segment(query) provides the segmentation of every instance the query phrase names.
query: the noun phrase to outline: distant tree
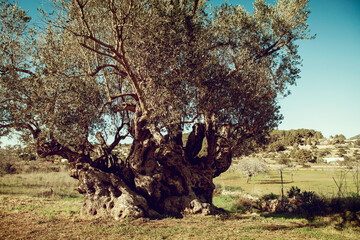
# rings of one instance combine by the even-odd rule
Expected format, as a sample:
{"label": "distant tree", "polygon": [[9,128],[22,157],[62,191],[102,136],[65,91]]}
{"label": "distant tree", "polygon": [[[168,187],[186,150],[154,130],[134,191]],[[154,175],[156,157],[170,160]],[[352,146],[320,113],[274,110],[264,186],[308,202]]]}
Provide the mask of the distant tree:
{"label": "distant tree", "polygon": [[311,151],[309,150],[304,149],[300,149],[296,151],[294,155],[293,155],[297,162],[304,165],[305,163],[310,162],[314,160],[314,157]]}
{"label": "distant tree", "polygon": [[333,138],[333,139],[332,143],[335,144],[343,144],[345,142],[346,138],[343,134],[339,134],[341,135],[335,135]]}
{"label": "distant tree", "polygon": [[280,153],[278,157],[279,157],[278,163],[284,165],[288,165],[290,161],[289,157],[284,153]]}
{"label": "distant tree", "polygon": [[315,131],[314,138],[317,140],[324,138],[322,134],[322,133],[317,131],[316,133]]}
{"label": "distant tree", "polygon": [[247,183],[249,183],[251,179],[251,177],[255,176],[259,174],[268,172],[268,168],[265,162],[256,158],[252,158],[250,159],[241,159],[235,166],[234,164],[234,169],[239,173],[247,176]]}
{"label": "distant tree", "polygon": [[324,157],[331,154],[331,150],[327,148],[325,149],[323,149],[318,151],[318,155],[316,156],[320,157]]}
{"label": "distant tree", "polygon": [[295,131],[293,133],[292,131],[289,137],[289,144],[294,146],[295,144],[297,145],[301,145],[302,143],[302,136],[299,132]]}
{"label": "distant tree", "polygon": [[311,129],[299,129],[295,130],[274,130],[270,133],[269,142],[269,147],[270,145],[276,142],[280,142],[285,146],[291,146],[295,144],[304,144],[308,145],[317,144],[317,141],[323,137],[321,133]]}
{"label": "distant tree", "polygon": [[278,141],[274,142],[270,144],[269,145],[268,147],[269,151],[274,152],[278,152],[286,150],[286,148],[283,142],[281,141]]}
{"label": "distant tree", "polygon": [[311,129],[299,129],[295,131],[297,132],[296,133],[300,135],[301,137],[306,139],[310,137],[313,137],[315,133],[315,131]]}

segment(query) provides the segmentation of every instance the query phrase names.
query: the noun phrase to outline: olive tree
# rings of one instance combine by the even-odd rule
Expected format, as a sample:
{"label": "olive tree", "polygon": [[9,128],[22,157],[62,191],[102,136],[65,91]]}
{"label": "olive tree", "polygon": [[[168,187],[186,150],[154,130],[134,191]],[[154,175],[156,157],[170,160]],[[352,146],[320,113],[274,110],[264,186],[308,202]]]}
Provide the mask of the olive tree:
{"label": "olive tree", "polygon": [[[78,191],[84,195],[83,212],[94,215],[110,215],[116,219],[127,216],[139,217],[199,213],[209,214],[213,211],[212,196],[214,188],[213,179],[229,168],[233,154],[237,154],[264,140],[264,136],[281,121],[277,98],[288,94],[287,87],[295,83],[299,75],[300,58],[297,52],[299,40],[310,38],[306,21],[309,13],[307,0],[278,0],[272,5],[266,4],[264,0],[255,0],[253,13],[249,13],[243,7],[226,4],[211,9],[204,0],[54,0],[51,14],[43,13],[48,25],[34,34],[27,26],[29,20],[25,12],[15,5],[1,0],[1,34],[0,129],[2,135],[7,135],[12,128],[21,132],[24,140],[35,144],[39,157],[58,155],[70,161],[70,176],[79,180]],[[132,138],[132,146],[127,158],[121,158],[112,151],[127,137]],[[190,132],[188,140],[183,142],[182,134]],[[206,154],[199,154],[204,142]]]}
{"label": "olive tree", "polygon": [[235,171],[239,173],[247,176],[247,183],[249,183],[251,179],[251,177],[255,176],[259,174],[266,173],[268,172],[268,168],[265,162],[259,159],[253,158],[245,158],[243,159],[242,159],[235,165],[234,166]]}

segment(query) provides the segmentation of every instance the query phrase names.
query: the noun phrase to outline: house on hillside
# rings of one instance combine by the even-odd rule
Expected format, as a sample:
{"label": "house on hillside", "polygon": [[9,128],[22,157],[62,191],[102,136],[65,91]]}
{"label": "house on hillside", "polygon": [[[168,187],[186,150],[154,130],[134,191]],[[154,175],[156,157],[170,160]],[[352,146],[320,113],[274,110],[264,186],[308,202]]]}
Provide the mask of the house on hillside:
{"label": "house on hillside", "polygon": [[344,158],[343,157],[339,157],[335,158],[335,157],[333,158],[323,158],[325,164],[326,163],[330,163],[343,162],[344,160]]}

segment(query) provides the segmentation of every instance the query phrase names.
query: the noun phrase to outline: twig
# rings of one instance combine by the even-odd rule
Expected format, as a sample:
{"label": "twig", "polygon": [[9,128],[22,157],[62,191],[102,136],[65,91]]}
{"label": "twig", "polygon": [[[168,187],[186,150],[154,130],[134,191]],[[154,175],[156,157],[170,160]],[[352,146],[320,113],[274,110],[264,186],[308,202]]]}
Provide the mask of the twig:
{"label": "twig", "polygon": [[339,194],[340,192],[341,194],[344,198],[344,195],[341,190],[342,186],[342,184],[338,185],[338,184],[334,177],[332,177],[335,183],[339,190]]}

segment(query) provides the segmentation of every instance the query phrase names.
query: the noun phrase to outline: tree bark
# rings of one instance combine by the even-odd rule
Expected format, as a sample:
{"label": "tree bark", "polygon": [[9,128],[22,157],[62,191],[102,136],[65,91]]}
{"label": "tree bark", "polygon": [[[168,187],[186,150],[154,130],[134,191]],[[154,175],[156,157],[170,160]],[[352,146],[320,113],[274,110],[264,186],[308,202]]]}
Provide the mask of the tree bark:
{"label": "tree bark", "polygon": [[148,144],[147,146],[140,142],[136,141],[133,145],[129,156],[125,162],[121,163],[116,163],[116,169],[112,166],[106,168],[105,162],[101,165],[99,160],[91,163],[81,162],[74,162],[71,166],[70,175],[79,180],[79,184],[78,191],[84,195],[84,201],[82,212],[86,214],[103,216],[109,215],[117,219],[128,216],[135,217],[158,217],[163,215],[180,216],[185,213],[198,213],[209,214],[213,212],[212,199],[212,194],[214,189],[213,178],[213,171],[210,169],[204,169],[199,165],[192,165],[186,159],[184,150],[178,145],[166,145],[159,147],[152,143]]}
{"label": "tree bark", "polygon": [[[179,217],[185,214],[201,213],[206,215],[213,213],[216,209],[212,203],[212,198],[214,189],[213,178],[219,175],[228,169],[231,163],[231,151],[223,144],[216,144],[215,129],[204,123],[195,123],[185,146],[183,144],[180,129],[174,128],[174,132],[164,137],[148,122],[147,118],[142,117],[141,111],[138,109],[134,114],[130,131],[134,139],[129,155],[126,159],[121,159],[113,153],[99,132],[96,136],[100,144],[95,148],[77,153],[72,149],[63,146],[54,139],[48,143],[42,143],[38,138],[37,145],[38,154],[43,157],[51,155],[59,155],[68,159],[70,163],[69,172],[71,177],[78,179],[78,190],[84,197],[82,213],[89,215],[104,216],[110,216],[116,219],[127,217],[148,217],[155,218],[163,216],[172,216]],[[207,147],[208,156],[199,156],[204,140],[211,141],[211,147]],[[91,150],[96,156],[91,157]]]}
{"label": "tree bark", "polygon": [[197,156],[201,149],[203,140],[206,136],[206,128],[204,124],[200,123],[195,124],[185,147],[184,148],[177,133],[171,140],[169,138],[160,144],[157,143],[162,140],[156,139],[147,128],[148,124],[146,119],[140,117],[140,113],[134,113],[132,135],[136,136],[127,159],[122,160],[113,155],[108,153],[94,160],[77,160],[72,163],[70,169],[70,175],[79,180],[78,191],[84,195],[84,203],[82,209],[83,214],[102,216],[110,216],[116,219],[127,217],[149,217],[154,218],[164,216],[172,216],[179,217],[185,214],[201,213],[206,215],[214,212],[216,208],[212,205],[212,198],[214,189],[213,178],[222,172],[227,170],[231,162],[231,153],[220,150],[215,157],[213,149],[211,158]]}

